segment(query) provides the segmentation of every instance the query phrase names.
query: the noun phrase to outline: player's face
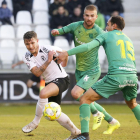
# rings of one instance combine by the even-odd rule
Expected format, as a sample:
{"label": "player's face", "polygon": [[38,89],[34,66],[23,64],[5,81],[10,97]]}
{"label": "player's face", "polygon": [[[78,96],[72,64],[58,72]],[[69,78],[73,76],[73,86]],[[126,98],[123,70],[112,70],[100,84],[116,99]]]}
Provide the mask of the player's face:
{"label": "player's face", "polygon": [[111,20],[108,20],[107,25],[106,27],[107,31],[112,31],[113,29],[114,31],[113,26],[110,21]]}
{"label": "player's face", "polygon": [[97,11],[96,10],[92,11],[88,10],[85,10],[84,13],[83,17],[84,19],[84,25],[88,28],[89,27],[93,27],[94,24],[96,19],[97,19],[98,15],[97,17]]}
{"label": "player's face", "polygon": [[31,54],[36,55],[37,55],[39,46],[38,45],[38,40],[34,38],[30,38],[32,39],[25,39],[24,42],[26,46],[26,47],[30,52]]}

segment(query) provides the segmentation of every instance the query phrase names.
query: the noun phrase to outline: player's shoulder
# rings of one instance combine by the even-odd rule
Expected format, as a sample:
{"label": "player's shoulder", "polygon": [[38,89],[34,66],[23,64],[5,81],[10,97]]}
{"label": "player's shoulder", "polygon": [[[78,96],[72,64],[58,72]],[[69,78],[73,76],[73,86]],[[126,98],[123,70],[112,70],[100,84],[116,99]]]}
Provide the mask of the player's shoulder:
{"label": "player's shoulder", "polygon": [[95,22],[94,24],[94,28],[101,29]]}
{"label": "player's shoulder", "polygon": [[72,25],[76,26],[83,25],[83,22],[85,21],[79,21],[70,23]]}
{"label": "player's shoulder", "polygon": [[52,51],[52,46],[50,45],[40,45],[39,48],[39,53],[41,51],[47,54],[51,49]]}
{"label": "player's shoulder", "polygon": [[93,30],[94,29],[99,32],[102,33],[106,32],[102,29],[96,24],[94,24]]}
{"label": "player's shoulder", "polygon": [[23,60],[26,61],[30,61],[30,60],[33,55],[28,51],[27,51],[23,57]]}

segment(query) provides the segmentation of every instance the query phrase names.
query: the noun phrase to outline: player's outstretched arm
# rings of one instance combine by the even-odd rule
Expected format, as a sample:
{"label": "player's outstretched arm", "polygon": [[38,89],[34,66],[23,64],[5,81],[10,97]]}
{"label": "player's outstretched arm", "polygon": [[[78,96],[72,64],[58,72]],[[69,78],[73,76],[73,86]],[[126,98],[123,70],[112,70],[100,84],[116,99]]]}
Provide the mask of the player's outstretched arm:
{"label": "player's outstretched arm", "polygon": [[24,63],[24,61],[20,61],[18,62],[13,64],[12,67],[13,68]]}
{"label": "player's outstretched arm", "polygon": [[74,55],[75,54],[82,53],[88,51],[89,51],[94,48],[100,45],[99,41],[95,40],[94,40],[90,42],[85,44],[80,45],[74,48],[67,51],[68,56]]}
{"label": "player's outstretched arm", "polygon": [[31,71],[34,75],[38,77],[41,76],[41,75],[46,69],[53,59],[54,52],[52,51],[51,50],[48,54],[48,59],[42,66],[38,67],[36,66],[31,69]]}

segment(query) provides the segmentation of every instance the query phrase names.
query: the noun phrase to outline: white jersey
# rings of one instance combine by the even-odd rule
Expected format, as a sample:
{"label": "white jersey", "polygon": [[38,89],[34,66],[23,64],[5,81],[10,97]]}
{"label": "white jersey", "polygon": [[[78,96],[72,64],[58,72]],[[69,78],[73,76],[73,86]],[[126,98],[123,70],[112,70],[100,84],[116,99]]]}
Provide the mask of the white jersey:
{"label": "white jersey", "polygon": [[[48,52],[54,50],[54,51],[59,50],[57,51],[62,51],[62,49],[58,47],[52,46],[39,46],[39,48],[37,56],[33,56],[29,51],[27,52],[26,53],[23,59],[24,63],[26,63],[26,64],[30,71],[33,67],[37,66],[38,67],[42,66],[47,60],[48,58]],[[43,77],[46,83],[47,83],[57,78],[63,78],[67,76],[67,74],[61,65],[62,64],[57,64],[53,59],[46,69],[42,74],[41,76]]]}

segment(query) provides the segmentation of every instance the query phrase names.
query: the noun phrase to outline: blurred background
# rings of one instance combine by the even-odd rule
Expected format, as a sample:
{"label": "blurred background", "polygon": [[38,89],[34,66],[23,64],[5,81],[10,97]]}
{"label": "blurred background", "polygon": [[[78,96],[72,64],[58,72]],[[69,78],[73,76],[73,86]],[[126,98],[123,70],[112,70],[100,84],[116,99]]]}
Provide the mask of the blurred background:
{"label": "blurred background", "polygon": [[[0,6],[1,4],[0,13],[0,103],[33,103],[37,101],[39,92],[39,88],[38,83],[40,83],[40,79],[36,80],[32,79],[32,75],[25,64],[22,63],[22,57],[25,53],[27,51],[22,38],[24,33],[32,30],[36,32],[39,40],[39,44],[48,44],[60,47],[65,50],[68,50],[74,47],[74,43],[71,35],[67,34],[64,36],[55,37],[55,38],[50,35],[51,30],[55,28],[60,28],[72,22],[83,20],[83,12],[85,7],[89,4],[93,4],[97,6],[98,10],[98,18],[96,22],[101,28],[105,30],[106,22],[110,17],[112,15],[119,15],[124,17],[126,25],[123,31],[133,42],[135,51],[136,65],[138,72],[139,81],[138,82],[138,96],[137,101],[140,102],[140,59],[140,19],[140,1],[138,0],[73,0],[0,0]],[[77,103],[71,96],[70,92],[75,84],[75,63],[76,61],[75,56],[71,56],[68,61],[68,64],[65,68],[68,73],[70,77],[71,83],[69,89],[63,93],[62,99],[62,103]],[[106,57],[104,51],[102,47],[100,47],[99,52],[99,56],[102,73],[100,79],[107,73],[108,66]],[[120,91],[107,100],[105,99],[100,100],[99,102],[106,103],[124,103],[124,99]]]}

